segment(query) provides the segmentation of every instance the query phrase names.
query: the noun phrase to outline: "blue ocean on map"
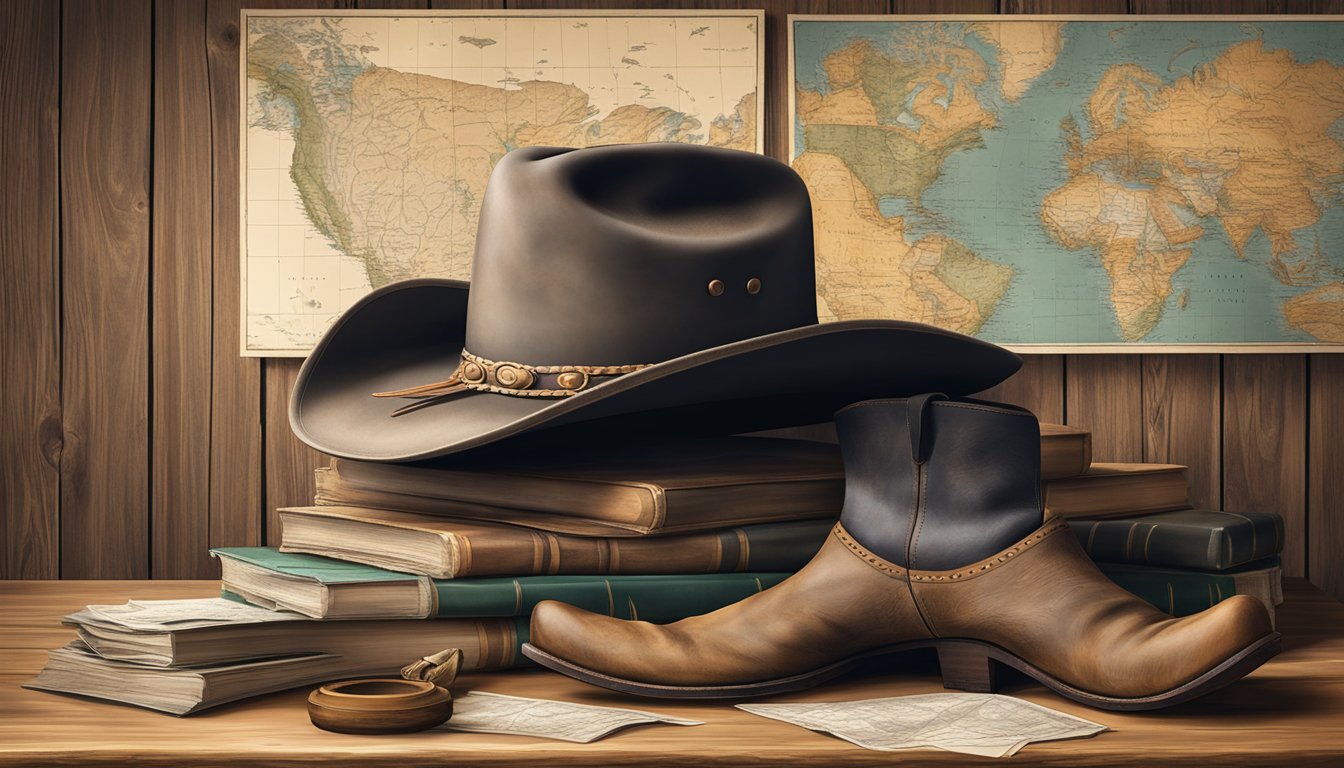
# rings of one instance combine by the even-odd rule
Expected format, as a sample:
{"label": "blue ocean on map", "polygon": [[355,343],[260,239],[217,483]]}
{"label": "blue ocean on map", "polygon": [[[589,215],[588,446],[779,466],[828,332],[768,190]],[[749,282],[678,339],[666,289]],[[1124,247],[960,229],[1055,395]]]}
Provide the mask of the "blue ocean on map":
{"label": "blue ocean on map", "polygon": [[[1042,198],[1068,181],[1064,118],[1074,118],[1084,143],[1091,139],[1083,109],[1106,70],[1120,63],[1136,63],[1169,84],[1191,74],[1233,45],[1261,37],[1266,48],[1287,48],[1299,63],[1321,60],[1344,66],[1343,24],[1312,22],[1098,22],[1070,22],[1063,29],[1064,44],[1055,62],[1017,101],[1005,101],[998,86],[1001,77],[990,77],[976,95],[999,119],[999,126],[982,132],[983,145],[950,153],[938,177],[918,201],[889,197],[875,201],[883,217],[904,216],[910,240],[933,232],[953,237],[981,256],[1014,268],[1011,287],[976,335],[1000,343],[1116,343],[1124,340],[1107,298],[1110,282],[1095,248],[1067,249],[1048,234],[1040,218]],[[1269,240],[1257,229],[1239,259],[1219,220],[1177,208],[1183,224],[1201,226],[1206,233],[1191,244],[1191,258],[1174,274],[1171,294],[1155,327],[1142,343],[1313,342],[1317,339],[1285,323],[1282,303],[1312,288],[1281,284],[1271,273]],[[830,88],[823,65],[826,56],[864,39],[888,56],[910,50],[910,39],[926,33],[927,22],[808,21],[794,23],[794,67],[798,87],[825,94]],[[1310,250],[1319,245],[1331,271],[1344,276],[1344,184],[1334,189],[1334,200],[1314,226],[1293,232],[1301,249]],[[998,51],[975,35],[965,35],[965,44],[979,52],[998,74]],[[795,120],[795,156],[806,149],[801,122]],[[1344,136],[1340,122],[1331,129],[1334,137]]]}

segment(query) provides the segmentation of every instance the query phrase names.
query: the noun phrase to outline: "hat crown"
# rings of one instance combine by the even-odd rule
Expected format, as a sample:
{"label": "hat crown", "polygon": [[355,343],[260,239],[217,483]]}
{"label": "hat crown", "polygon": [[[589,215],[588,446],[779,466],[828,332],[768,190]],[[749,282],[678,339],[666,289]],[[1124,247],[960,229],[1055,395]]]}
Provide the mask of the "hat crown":
{"label": "hat crown", "polygon": [[624,365],[656,363],[692,352],[817,322],[811,212],[807,191],[800,178],[782,163],[751,153],[678,144],[612,145],[580,150],[537,147],[512,151],[499,162],[487,186],[479,224],[466,328],[466,349],[485,358],[539,365]]}

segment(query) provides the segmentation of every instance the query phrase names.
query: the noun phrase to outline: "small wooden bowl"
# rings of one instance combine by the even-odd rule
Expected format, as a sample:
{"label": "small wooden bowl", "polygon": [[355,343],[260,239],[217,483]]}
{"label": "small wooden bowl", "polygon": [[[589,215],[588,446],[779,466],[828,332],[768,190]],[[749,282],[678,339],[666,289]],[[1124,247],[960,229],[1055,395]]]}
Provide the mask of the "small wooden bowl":
{"label": "small wooden bowl", "polygon": [[383,678],[351,680],[325,685],[313,691],[308,698],[308,712],[314,725],[328,731],[358,734],[385,734],[421,731],[441,724],[450,718],[453,710],[452,697],[448,690],[429,682]]}

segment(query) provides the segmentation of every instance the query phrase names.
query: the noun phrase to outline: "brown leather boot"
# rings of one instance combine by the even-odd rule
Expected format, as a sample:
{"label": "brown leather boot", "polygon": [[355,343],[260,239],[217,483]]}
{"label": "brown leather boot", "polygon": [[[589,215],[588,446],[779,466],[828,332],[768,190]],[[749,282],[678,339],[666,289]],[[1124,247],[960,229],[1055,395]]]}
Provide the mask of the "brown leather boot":
{"label": "brown leather boot", "polygon": [[1239,679],[1279,652],[1280,641],[1262,604],[1248,596],[1235,596],[1195,616],[1173,619],[1113,584],[1091,563],[1063,521],[1042,522],[1039,488],[1039,428],[1034,416],[1017,408],[923,396],[906,400],[869,401],[850,406],[835,416],[846,467],[846,496],[842,517],[815,558],[793,578],[727,608],[664,626],[613,619],[549,600],[536,606],[525,654],[544,666],[605,688],[648,696],[672,698],[732,698],[772,694],[809,687],[838,674],[863,657],[922,647],[936,647],[946,687],[991,692],[999,664],[1014,667],[1068,698],[1099,708],[1122,710],[1154,709],[1186,701]]}

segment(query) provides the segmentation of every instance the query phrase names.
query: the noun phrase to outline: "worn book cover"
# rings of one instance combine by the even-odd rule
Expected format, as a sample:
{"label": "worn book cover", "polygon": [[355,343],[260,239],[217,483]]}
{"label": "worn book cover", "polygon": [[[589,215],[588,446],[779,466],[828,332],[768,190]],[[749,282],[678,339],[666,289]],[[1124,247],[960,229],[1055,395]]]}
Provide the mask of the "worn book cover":
{"label": "worn book cover", "polygon": [[321,505],[368,506],[489,521],[502,520],[563,533],[607,536],[686,533],[754,523],[837,517],[843,498],[843,472],[837,447],[830,444],[794,439],[734,437],[627,447],[615,452],[522,458],[503,467],[461,465],[434,467],[368,463],[340,459],[317,473],[317,504]]}
{"label": "worn book cover", "polygon": [[469,576],[507,576],[561,574],[682,574],[755,571],[792,572],[804,565],[820,548],[834,521],[813,520],[738,527],[676,536],[619,538],[569,536],[525,527],[404,512],[353,507],[318,506],[279,509],[282,531],[281,551],[307,553],[445,580]]}
{"label": "worn book cover", "polygon": [[1186,467],[1180,465],[1129,463],[1093,463],[1083,475],[1046,481],[1041,485],[1046,518],[1058,517],[1073,518],[1109,518],[1189,508]]}
{"label": "worn book cover", "polygon": [[1070,518],[1068,523],[1092,559],[1106,562],[1139,564],[1212,571],[1221,571],[1280,554],[1284,543],[1283,519],[1278,515],[1264,512],[1230,512],[1214,510],[1186,509],[1144,515],[1104,519]]}
{"label": "worn book cover", "polygon": [[1041,441],[1041,480],[1052,480],[1080,475],[1086,472],[1092,463],[1092,443],[1090,431],[1069,426],[1043,423],[1040,425]]}
{"label": "worn book cover", "polygon": [[[838,516],[843,500],[843,470],[838,446],[829,443],[779,438],[733,437],[622,449],[616,453],[586,453],[573,457],[548,455],[544,460],[524,458],[506,468],[468,464],[437,467],[369,463],[340,459],[316,472],[316,505],[379,508],[475,520],[495,521],[581,536],[630,536],[687,533],[740,525]],[[1085,472],[1091,463],[1091,434],[1084,429],[1048,424],[1041,426],[1042,479],[1071,477]]]}
{"label": "worn book cover", "polygon": [[557,600],[617,618],[665,623],[717,610],[785,580],[789,573],[746,573],[610,576],[559,575],[439,580],[340,560],[261,547],[242,547],[211,550],[222,562],[223,588],[254,604],[267,608],[292,610],[314,618],[334,619],[511,617],[528,615],[540,600]]}
{"label": "worn book cover", "polygon": [[274,611],[220,597],[176,600],[133,600],[121,605],[91,605],[63,619],[63,623],[74,628],[83,642],[106,658],[151,666],[172,667],[195,666],[301,654],[328,653],[340,656],[350,674],[379,674],[395,671],[413,659],[455,646],[463,651],[465,669],[493,669],[513,667],[524,660],[518,651],[527,636],[528,618],[468,618],[433,621],[319,621],[291,611]]}
{"label": "worn book cover", "polygon": [[1099,563],[1098,567],[1115,583],[1172,616],[1186,616],[1200,612],[1234,595],[1241,594],[1256,598],[1264,604],[1272,619],[1276,606],[1283,602],[1281,567],[1277,558],[1269,558],[1236,570],[1217,573],[1121,564]]}

